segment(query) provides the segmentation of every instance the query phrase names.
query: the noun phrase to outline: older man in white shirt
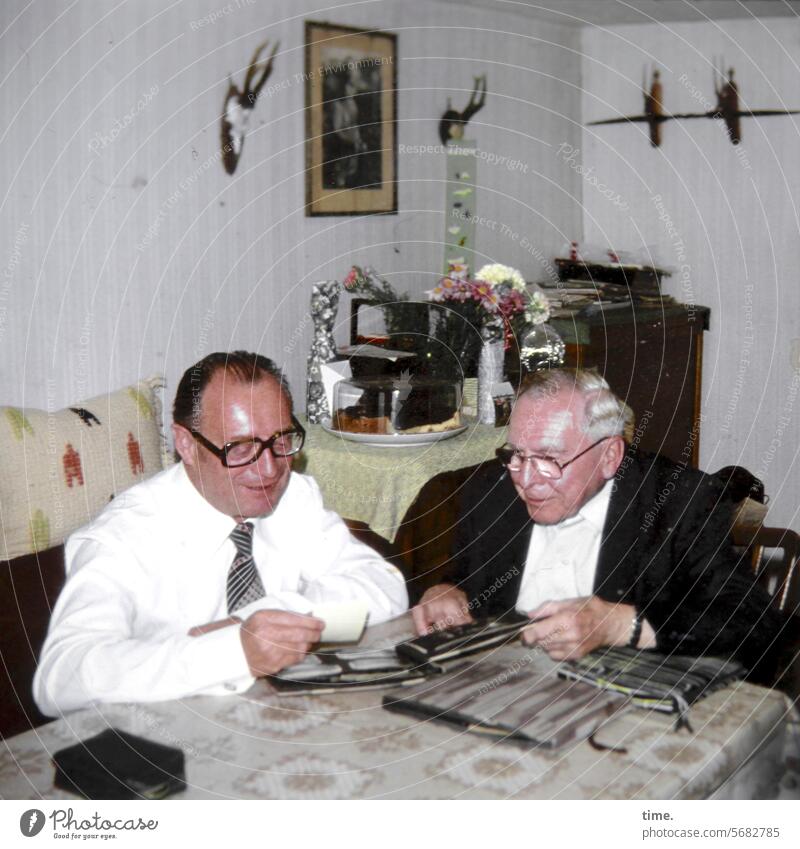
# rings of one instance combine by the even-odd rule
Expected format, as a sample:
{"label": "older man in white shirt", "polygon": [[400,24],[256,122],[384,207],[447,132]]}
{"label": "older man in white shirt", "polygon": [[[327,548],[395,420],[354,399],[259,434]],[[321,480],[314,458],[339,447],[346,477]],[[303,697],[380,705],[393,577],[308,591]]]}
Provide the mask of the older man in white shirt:
{"label": "older man in white shirt", "polygon": [[324,508],[318,487],[312,478],[292,472],[292,457],[302,448],[304,432],[292,413],[290,394],[280,373],[271,361],[254,353],[211,354],[184,374],[176,394],[173,435],[181,462],[118,496],[93,522],[70,537],[66,547],[68,580],[55,608],[34,683],[34,696],[41,710],[50,716],[99,702],[161,700],[199,693],[231,693],[249,688],[255,677],[276,672],[298,661],[319,641],[324,623],[310,613],[321,602],[363,600],[372,625],[405,611],[408,597],[401,574],[368,547],[353,538],[340,518]]}

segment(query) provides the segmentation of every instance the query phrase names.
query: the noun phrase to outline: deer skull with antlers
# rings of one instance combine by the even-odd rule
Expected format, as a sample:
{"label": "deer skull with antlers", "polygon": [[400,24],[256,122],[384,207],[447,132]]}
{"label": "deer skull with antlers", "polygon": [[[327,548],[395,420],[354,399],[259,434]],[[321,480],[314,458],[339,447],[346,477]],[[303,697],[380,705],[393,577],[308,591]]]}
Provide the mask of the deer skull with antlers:
{"label": "deer skull with antlers", "polygon": [[486,95],[486,74],[474,77],[474,86],[468,103],[462,112],[454,111],[450,100],[448,99],[447,109],[441,118],[439,126],[439,134],[443,145],[447,145],[448,141],[462,138],[466,125],[474,114],[484,106]]}
{"label": "deer skull with antlers", "polygon": [[[259,67],[261,53],[267,49],[269,42],[265,41],[256,50],[249,65],[241,92],[230,78],[228,90],[225,98],[221,122],[222,159],[225,170],[229,175],[234,173],[241,155],[244,139],[250,116],[260,91],[272,72],[273,64],[280,42],[276,43],[268,59]],[[260,70],[258,81],[254,81]]]}

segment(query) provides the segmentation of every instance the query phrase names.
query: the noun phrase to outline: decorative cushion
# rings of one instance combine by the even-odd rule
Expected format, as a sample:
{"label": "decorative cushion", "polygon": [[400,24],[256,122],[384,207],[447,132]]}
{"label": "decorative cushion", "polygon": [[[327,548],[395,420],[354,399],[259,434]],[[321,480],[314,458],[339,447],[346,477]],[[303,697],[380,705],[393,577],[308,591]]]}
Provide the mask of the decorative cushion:
{"label": "decorative cushion", "polygon": [[154,377],[116,392],[89,400],[78,406],[52,412],[0,406],[0,561],[58,546],[72,531],[92,520],[116,494],[161,470],[165,463],[165,447],[158,390],[164,386],[163,378]]}

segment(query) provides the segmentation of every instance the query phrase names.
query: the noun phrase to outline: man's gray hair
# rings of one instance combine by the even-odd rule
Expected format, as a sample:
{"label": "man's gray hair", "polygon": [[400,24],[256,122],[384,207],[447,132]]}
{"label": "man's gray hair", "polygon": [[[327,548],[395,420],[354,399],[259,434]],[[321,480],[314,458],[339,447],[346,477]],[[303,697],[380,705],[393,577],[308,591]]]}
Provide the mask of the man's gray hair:
{"label": "man's gray hair", "polygon": [[537,371],[527,378],[519,398],[537,399],[556,396],[562,392],[579,392],[585,399],[584,421],[581,426],[590,438],[597,440],[606,437],[623,435],[626,426],[632,426],[634,414],[630,407],[614,394],[603,377],[594,370],[572,369],[552,369]]}

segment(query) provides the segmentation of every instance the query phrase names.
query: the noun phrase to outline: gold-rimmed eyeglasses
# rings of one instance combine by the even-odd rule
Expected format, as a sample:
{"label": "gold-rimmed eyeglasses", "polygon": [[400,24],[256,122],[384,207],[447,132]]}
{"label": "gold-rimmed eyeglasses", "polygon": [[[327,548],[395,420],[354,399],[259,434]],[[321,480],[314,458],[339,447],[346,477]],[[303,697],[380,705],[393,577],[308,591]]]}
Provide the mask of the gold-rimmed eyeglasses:
{"label": "gold-rimmed eyeglasses", "polygon": [[500,462],[511,472],[519,472],[526,462],[531,462],[539,474],[549,479],[557,480],[562,477],[566,468],[599,444],[610,437],[606,436],[598,440],[574,456],[569,461],[561,462],[551,457],[533,454],[525,454],[518,448],[508,443],[497,449],[495,453]]}

